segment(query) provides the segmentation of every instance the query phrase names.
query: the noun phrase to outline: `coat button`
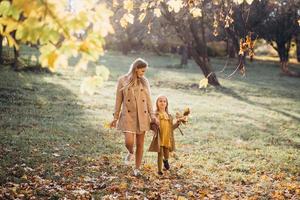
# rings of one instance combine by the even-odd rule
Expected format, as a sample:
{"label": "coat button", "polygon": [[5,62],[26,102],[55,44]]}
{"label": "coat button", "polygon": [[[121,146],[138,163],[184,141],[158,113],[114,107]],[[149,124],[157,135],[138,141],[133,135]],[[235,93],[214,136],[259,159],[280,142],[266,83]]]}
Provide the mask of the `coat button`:
{"label": "coat button", "polygon": [[144,111],[144,113],[147,113],[147,111]]}
{"label": "coat button", "polygon": [[141,100],[144,102],[145,102],[145,100]]}
{"label": "coat button", "polygon": [[128,99],[128,102],[130,102],[130,99]]}
{"label": "coat button", "polygon": [[140,90],[143,91],[143,89]]}
{"label": "coat button", "polygon": [[127,111],[130,112],[130,110]]}

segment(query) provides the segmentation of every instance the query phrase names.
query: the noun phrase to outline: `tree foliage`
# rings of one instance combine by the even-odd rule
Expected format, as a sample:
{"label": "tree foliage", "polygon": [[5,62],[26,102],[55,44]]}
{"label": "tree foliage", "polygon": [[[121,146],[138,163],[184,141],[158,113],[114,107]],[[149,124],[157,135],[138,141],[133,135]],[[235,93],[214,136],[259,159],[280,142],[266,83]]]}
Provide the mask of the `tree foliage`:
{"label": "tree foliage", "polygon": [[103,3],[99,3],[95,0],[91,0],[81,1],[81,5],[78,10],[73,11],[69,8],[69,0],[57,1],[53,0],[11,0],[9,1],[1,1],[0,6],[0,34],[5,37],[8,42],[9,46],[14,47],[18,49],[20,44],[38,45],[41,54],[39,59],[43,67],[49,67],[52,71],[59,67],[64,67],[69,65],[68,60],[71,57],[81,57],[76,68],[85,68],[88,61],[96,61],[103,52],[104,38],[108,33],[113,33],[113,29],[108,18],[113,14]]}

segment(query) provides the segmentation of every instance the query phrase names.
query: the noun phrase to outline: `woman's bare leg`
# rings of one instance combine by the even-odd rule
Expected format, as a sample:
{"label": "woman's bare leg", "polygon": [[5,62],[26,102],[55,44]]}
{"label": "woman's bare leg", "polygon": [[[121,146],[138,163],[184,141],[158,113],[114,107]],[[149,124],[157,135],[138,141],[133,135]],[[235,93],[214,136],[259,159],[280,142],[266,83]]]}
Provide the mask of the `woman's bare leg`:
{"label": "woman's bare leg", "polygon": [[136,167],[134,168],[138,169],[140,168],[142,160],[143,155],[144,141],[145,132],[141,132],[140,134],[136,134],[136,158],[135,163]]}
{"label": "woman's bare leg", "polygon": [[134,150],[133,152],[134,142],[134,133],[130,133],[126,132],[124,133],[125,135],[125,145],[129,153],[133,154]]}

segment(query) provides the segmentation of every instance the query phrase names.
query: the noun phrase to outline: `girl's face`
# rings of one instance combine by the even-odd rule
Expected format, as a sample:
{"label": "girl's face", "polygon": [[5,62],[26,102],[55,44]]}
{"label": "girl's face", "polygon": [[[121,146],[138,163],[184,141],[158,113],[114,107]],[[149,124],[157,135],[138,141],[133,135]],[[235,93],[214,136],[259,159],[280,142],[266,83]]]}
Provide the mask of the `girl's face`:
{"label": "girl's face", "polygon": [[141,69],[136,69],[136,74],[138,78],[142,78],[144,75],[146,71],[146,68],[139,68]]}
{"label": "girl's face", "polygon": [[159,97],[157,101],[158,110],[161,111],[166,111],[167,103],[168,105],[167,98],[165,97]]}

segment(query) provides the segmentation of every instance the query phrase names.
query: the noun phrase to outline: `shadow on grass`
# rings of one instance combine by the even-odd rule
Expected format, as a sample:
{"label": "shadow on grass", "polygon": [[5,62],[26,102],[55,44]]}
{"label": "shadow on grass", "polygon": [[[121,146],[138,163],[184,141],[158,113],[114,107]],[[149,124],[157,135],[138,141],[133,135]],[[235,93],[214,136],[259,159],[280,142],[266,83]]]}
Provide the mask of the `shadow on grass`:
{"label": "shadow on grass", "polygon": [[267,109],[272,111],[277,112],[287,117],[292,118],[292,119],[300,122],[300,117],[296,116],[284,111],[272,108],[270,105],[268,105],[254,101],[252,101],[248,99],[243,97],[236,92],[232,89],[223,87],[219,87],[218,90],[219,91],[223,94],[228,95],[240,101],[250,104],[250,105],[259,106],[262,108]]}
{"label": "shadow on grass", "polygon": [[[0,173],[0,185],[7,182],[23,176],[22,169],[26,166],[32,168],[43,168],[44,173],[43,176],[52,176],[57,168],[53,167],[53,163],[71,159],[80,160],[86,157],[90,157],[117,152],[118,149],[112,141],[106,139],[106,131],[99,128],[89,122],[85,117],[85,106],[74,93],[58,84],[47,83],[43,78],[51,76],[49,74],[17,73],[6,67],[1,66],[0,71]],[[24,166],[19,169],[18,166]]]}
{"label": "shadow on grass", "polygon": [[[261,108],[276,112],[292,119],[298,122],[300,122],[300,117],[294,115],[285,111],[277,109],[271,107],[271,105],[267,105],[256,101],[252,101],[240,95],[232,89],[223,87],[218,87],[217,90],[218,91],[225,95],[230,96],[238,100],[246,103],[251,105],[261,107]],[[285,141],[275,141],[274,143],[274,140],[279,140],[279,138],[277,139],[272,139],[271,143],[274,144],[278,144],[292,146],[299,149],[300,147],[300,143],[290,140],[282,139]]]}

